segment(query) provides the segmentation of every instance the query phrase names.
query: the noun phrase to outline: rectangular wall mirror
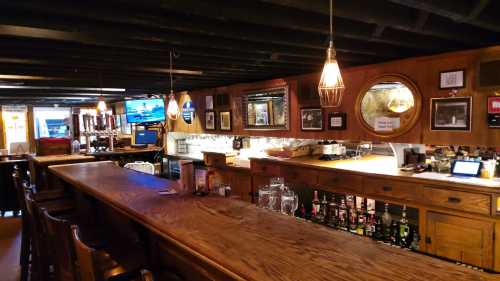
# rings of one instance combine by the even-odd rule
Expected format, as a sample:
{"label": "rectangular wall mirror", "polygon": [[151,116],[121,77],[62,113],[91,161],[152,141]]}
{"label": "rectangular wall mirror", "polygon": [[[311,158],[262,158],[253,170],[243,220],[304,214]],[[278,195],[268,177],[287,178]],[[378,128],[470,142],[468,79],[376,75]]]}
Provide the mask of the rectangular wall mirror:
{"label": "rectangular wall mirror", "polygon": [[282,86],[277,88],[265,89],[256,91],[248,92],[243,95],[243,118],[245,130],[288,130],[289,126],[289,107],[288,86]]}

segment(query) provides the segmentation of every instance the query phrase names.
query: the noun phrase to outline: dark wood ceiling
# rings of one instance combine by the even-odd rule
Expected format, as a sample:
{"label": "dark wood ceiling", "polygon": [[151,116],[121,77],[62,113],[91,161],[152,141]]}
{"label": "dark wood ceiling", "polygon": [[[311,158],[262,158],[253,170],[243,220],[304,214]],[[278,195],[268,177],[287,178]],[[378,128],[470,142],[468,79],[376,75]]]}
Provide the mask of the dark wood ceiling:
{"label": "dark wood ceiling", "polygon": [[[328,35],[328,0],[157,0],[63,1],[1,0],[0,5],[0,103],[81,103],[92,101],[100,95],[100,88],[126,88],[125,92],[103,92],[108,99],[121,99],[126,96],[167,93],[169,88],[169,51],[174,50],[177,56],[174,60],[175,90],[190,90],[320,71],[324,58]],[[335,43],[341,67],[369,64],[403,58],[500,44],[500,0],[336,0],[335,5]],[[181,70],[200,71],[203,74],[185,73]]]}

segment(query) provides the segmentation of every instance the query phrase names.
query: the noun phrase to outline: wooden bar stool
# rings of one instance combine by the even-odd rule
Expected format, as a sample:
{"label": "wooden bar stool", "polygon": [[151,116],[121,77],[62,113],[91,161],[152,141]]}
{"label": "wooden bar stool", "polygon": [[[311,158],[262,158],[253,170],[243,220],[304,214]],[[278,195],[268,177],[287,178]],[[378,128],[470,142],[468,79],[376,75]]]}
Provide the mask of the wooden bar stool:
{"label": "wooden bar stool", "polygon": [[[78,226],[72,224],[71,229],[72,239],[75,252],[77,273],[81,281],[97,281],[120,280],[138,280],[139,270],[143,265],[141,260],[138,263],[134,257],[139,257],[141,254],[136,255],[132,254],[129,259],[125,259],[122,257],[119,259],[111,256],[107,251],[94,249],[83,242],[81,238],[81,234]],[[148,274],[144,275],[145,280],[150,280],[148,276]]]}
{"label": "wooden bar stool", "polygon": [[26,211],[23,218],[26,220],[27,233],[27,237],[25,244],[22,260],[22,278],[26,278],[21,281],[28,280],[29,273],[31,273],[30,281],[42,281],[51,280],[53,273],[51,269],[53,264],[52,260],[51,249],[48,244],[46,229],[43,224],[41,214],[42,210],[46,210],[62,216],[70,217],[73,210],[73,205],[71,201],[67,200],[49,200],[38,202],[35,199],[35,194],[23,184],[25,190],[24,194]]}

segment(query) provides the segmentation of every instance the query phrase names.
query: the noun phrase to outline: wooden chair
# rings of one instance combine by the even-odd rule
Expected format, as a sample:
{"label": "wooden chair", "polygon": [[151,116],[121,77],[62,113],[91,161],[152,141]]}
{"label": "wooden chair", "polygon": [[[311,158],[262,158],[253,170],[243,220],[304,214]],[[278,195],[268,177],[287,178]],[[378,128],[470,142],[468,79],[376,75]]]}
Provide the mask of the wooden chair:
{"label": "wooden chair", "polygon": [[[126,260],[122,258],[119,262],[112,257],[107,251],[94,249],[86,244],[82,241],[80,231],[78,226],[72,224],[71,229],[72,237],[76,259],[77,274],[81,281],[97,281],[120,280],[137,280],[137,275],[142,264],[136,262],[130,259]],[[144,276],[145,280],[151,280],[149,274],[145,273]]]}
{"label": "wooden chair", "polygon": [[19,169],[16,167],[14,167],[13,177],[14,187],[16,191],[17,197],[18,202],[21,210],[22,226],[22,231],[21,250],[20,257],[21,273],[21,277],[20,281],[27,281],[28,277],[30,262],[29,258],[30,254],[30,223],[28,223],[26,204],[24,196],[24,189],[22,184],[22,180]]}
{"label": "wooden chair", "polygon": [[48,240],[48,245],[53,252],[52,255],[54,271],[54,279],[57,281],[73,281],[77,279],[75,264],[75,255],[71,237],[71,222],[67,219],[61,218],[51,215],[47,209],[43,209],[43,213],[42,215],[45,228],[46,237]]}
{"label": "wooden chair", "polygon": [[[65,199],[44,200],[36,201],[36,194],[28,187],[26,181],[21,184],[24,194],[26,212],[23,214],[26,224],[22,226],[27,228],[25,246],[22,250],[22,265],[25,265],[22,269],[22,278],[26,278],[21,281],[28,280],[29,273],[31,273],[30,281],[44,281],[49,280],[53,275],[51,269],[53,264],[52,255],[52,248],[48,246],[48,241],[46,237],[48,237],[47,231],[42,222],[42,218],[41,214],[44,209],[64,217],[71,217],[74,205],[72,201]],[[29,267],[31,270],[27,271]]]}

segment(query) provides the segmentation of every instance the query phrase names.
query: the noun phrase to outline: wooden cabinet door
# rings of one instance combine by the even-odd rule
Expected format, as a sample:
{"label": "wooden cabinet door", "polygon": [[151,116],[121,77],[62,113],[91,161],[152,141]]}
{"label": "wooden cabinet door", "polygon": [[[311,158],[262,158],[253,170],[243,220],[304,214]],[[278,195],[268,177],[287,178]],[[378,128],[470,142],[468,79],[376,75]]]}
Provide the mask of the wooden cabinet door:
{"label": "wooden cabinet door", "polygon": [[250,173],[241,172],[237,171],[225,170],[219,172],[222,177],[222,183],[229,184],[231,187],[231,195],[237,196],[243,200],[248,202],[252,202],[252,179]]}
{"label": "wooden cabinet door", "polygon": [[426,245],[428,253],[438,256],[477,266],[484,268],[491,269],[493,264],[493,245],[494,223],[490,222],[464,218],[456,216],[431,212],[427,212],[427,216]]}

